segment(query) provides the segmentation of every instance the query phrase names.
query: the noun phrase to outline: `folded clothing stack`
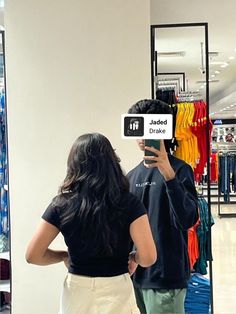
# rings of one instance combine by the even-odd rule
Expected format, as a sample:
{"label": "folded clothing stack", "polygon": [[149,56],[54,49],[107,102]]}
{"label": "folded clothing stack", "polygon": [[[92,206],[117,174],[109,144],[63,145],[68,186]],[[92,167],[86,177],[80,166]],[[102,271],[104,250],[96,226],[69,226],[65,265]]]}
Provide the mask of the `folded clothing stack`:
{"label": "folded clothing stack", "polygon": [[185,314],[209,314],[210,312],[210,281],[202,275],[198,273],[193,273],[190,278],[188,285],[187,292],[185,300]]}

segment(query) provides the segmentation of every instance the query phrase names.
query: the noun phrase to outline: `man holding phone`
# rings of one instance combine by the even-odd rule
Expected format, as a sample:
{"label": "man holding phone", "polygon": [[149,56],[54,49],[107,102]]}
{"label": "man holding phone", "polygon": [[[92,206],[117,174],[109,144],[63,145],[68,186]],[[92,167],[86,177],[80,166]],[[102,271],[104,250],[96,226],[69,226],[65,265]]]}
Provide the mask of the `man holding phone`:
{"label": "man holding phone", "polygon": [[[148,268],[142,268],[136,264],[132,253],[129,265],[130,273],[134,273],[133,278],[137,302],[141,313],[152,314],[166,313],[171,314],[184,314],[184,303],[186,292],[187,284],[190,274],[188,251],[187,235],[188,229],[194,225],[198,219],[198,211],[197,194],[195,188],[192,168],[183,161],[167,153],[165,147],[167,140],[160,140],[152,142],[150,148],[150,141],[146,139],[146,146],[143,139],[136,140],[140,149],[146,152],[143,161],[127,174],[130,182],[130,191],[138,197],[143,203],[147,210],[154,239],[156,244],[158,257],[156,263],[152,266]],[[172,114],[172,110],[166,103],[156,100],[141,100],[134,105],[129,109],[128,113],[133,114]]]}

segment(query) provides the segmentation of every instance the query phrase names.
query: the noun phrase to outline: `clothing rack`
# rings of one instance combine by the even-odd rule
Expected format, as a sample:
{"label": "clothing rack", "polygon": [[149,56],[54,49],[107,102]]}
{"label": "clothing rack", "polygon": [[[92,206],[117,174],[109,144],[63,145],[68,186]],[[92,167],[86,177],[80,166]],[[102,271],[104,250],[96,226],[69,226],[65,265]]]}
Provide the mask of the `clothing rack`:
{"label": "clothing rack", "polygon": [[176,86],[174,85],[167,84],[165,85],[158,85],[158,88],[164,91],[164,90],[169,91],[173,90],[174,89],[175,91]]}
{"label": "clothing rack", "polygon": [[179,84],[180,88],[180,91],[185,91],[186,79],[186,77],[185,72],[157,72],[157,51],[155,51],[155,78],[158,79],[162,76],[166,76],[164,77],[170,76],[174,77],[175,76],[179,79],[177,80],[181,80]]}
{"label": "clothing rack", "polygon": [[[228,218],[232,217],[236,217],[236,212],[224,213],[221,212],[221,205],[224,204],[236,204],[236,199],[234,200],[232,201],[226,202],[221,200],[222,195],[221,188],[222,172],[220,167],[220,163],[219,162],[218,181],[218,216],[221,218],[227,217]],[[228,149],[223,149],[218,151],[218,156],[226,157],[229,156],[236,156],[236,149],[231,149],[232,145],[229,149],[229,146],[225,145],[227,148]],[[236,198],[236,193],[234,195],[230,194],[230,190],[229,192],[229,196],[230,198],[234,197]],[[229,176],[229,185],[230,183],[231,179]],[[236,163],[234,166],[236,167]],[[229,165],[228,165],[229,167],[231,166]],[[236,148],[236,145],[234,145],[235,146]]]}
{"label": "clothing rack", "polygon": [[[161,73],[157,73],[157,69],[156,67],[155,72],[154,80],[156,84],[156,89],[161,87],[163,84],[167,83],[171,85],[172,83],[172,85],[175,90],[176,95],[184,90],[185,90],[185,73],[179,72]],[[155,58],[157,57],[157,52],[155,52]],[[157,59],[155,59],[156,61],[155,65],[156,63],[157,65]],[[167,76],[171,76],[172,77],[167,77]],[[181,77],[182,79],[182,84],[181,81]]]}
{"label": "clothing rack", "polygon": [[199,101],[203,99],[202,95],[197,92],[182,92],[177,95],[178,102],[188,102]]}
{"label": "clothing rack", "polygon": [[218,150],[218,154],[229,154],[230,156],[230,153],[235,154],[236,153],[236,149],[231,150],[233,149],[224,149],[219,151]]}
{"label": "clothing rack", "polygon": [[186,96],[191,95],[196,95],[197,94],[198,96],[199,92],[193,92],[195,91],[191,92],[186,92],[184,91],[180,93],[179,94],[178,96],[184,95],[188,95]]}
{"label": "clothing rack", "polygon": [[180,88],[179,84],[177,83],[179,82],[167,81],[169,80],[164,80],[162,81],[157,81],[156,85],[156,89],[167,90],[174,90],[175,94],[177,94],[179,92]]}
{"label": "clothing rack", "polygon": [[174,90],[177,86],[177,83],[173,82],[163,81],[157,83],[159,89],[161,89],[165,87],[165,86],[172,87]]}
{"label": "clothing rack", "polygon": [[199,101],[203,100],[203,97],[201,96],[197,97],[195,96],[186,96],[182,97],[178,97],[178,102],[190,102]]}
{"label": "clothing rack", "polygon": [[[217,149],[218,153],[236,152],[236,143],[228,143],[224,144],[222,143],[218,143],[217,146],[218,146]],[[218,148],[223,147],[225,148],[220,149]]]}

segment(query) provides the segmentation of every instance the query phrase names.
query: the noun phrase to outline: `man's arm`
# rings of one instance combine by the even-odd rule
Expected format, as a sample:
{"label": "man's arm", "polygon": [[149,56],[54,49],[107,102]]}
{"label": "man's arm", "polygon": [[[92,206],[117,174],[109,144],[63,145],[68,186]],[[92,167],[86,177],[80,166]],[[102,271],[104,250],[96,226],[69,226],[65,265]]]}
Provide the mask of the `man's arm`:
{"label": "man's arm", "polygon": [[174,170],[171,165],[167,154],[165,150],[164,143],[165,142],[161,141],[160,151],[154,148],[144,147],[155,154],[155,155],[151,157],[144,157],[144,159],[149,160],[155,161],[155,163],[149,164],[145,166],[149,168],[152,167],[157,167],[164,178],[167,190],[167,194],[169,199],[170,204],[170,208],[172,212],[173,216],[173,220],[177,227],[186,230],[193,226],[197,222],[198,216],[198,207],[197,194],[195,189],[193,173],[192,169],[189,165],[185,164],[181,167],[176,174]]}
{"label": "man's arm", "polygon": [[174,221],[176,224],[184,230],[186,230],[193,226],[198,220],[198,204],[197,195],[194,183],[193,174],[192,168],[186,164],[180,169],[173,180],[166,181],[167,193],[169,199],[170,205],[170,209],[172,210]]}

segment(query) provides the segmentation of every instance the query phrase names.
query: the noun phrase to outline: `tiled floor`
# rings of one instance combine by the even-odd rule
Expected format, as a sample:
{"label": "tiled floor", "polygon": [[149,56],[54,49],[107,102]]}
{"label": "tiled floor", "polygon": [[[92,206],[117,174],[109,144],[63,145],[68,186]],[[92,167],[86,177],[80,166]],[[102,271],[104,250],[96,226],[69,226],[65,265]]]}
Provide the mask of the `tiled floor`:
{"label": "tiled floor", "polygon": [[[219,218],[217,214],[217,210],[216,206],[212,206],[212,213],[216,224],[212,228],[212,240],[213,262],[213,286],[214,308],[214,314],[236,314],[236,218],[230,217],[232,218]],[[232,212],[236,213],[236,205],[221,205],[221,212]]]}

